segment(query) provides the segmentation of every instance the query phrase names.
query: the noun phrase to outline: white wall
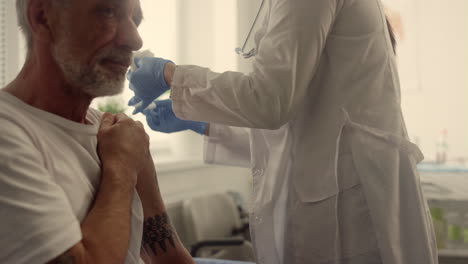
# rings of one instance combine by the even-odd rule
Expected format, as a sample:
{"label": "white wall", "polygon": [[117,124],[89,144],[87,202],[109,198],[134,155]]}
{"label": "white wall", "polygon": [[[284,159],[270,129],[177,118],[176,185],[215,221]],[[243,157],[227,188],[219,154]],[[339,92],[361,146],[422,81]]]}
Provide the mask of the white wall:
{"label": "white wall", "polygon": [[418,138],[419,144],[426,156],[426,160],[434,160],[437,139],[443,129],[448,129],[449,158],[464,157],[468,158],[468,41],[468,1],[464,0],[423,0],[419,6],[420,22],[420,35],[419,48],[421,87],[419,91],[403,91],[403,107],[410,135],[412,139]]}

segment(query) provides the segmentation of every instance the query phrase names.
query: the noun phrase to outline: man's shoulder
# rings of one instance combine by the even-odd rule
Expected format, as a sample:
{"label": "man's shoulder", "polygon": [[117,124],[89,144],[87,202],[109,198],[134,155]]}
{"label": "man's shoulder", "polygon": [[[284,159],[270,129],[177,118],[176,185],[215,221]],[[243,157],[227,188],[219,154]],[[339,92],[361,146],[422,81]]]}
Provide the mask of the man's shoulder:
{"label": "man's shoulder", "polygon": [[0,115],[0,125],[2,132],[0,135],[0,148],[6,149],[6,147],[10,147],[9,151],[13,150],[11,148],[15,146],[31,146],[34,140],[32,139],[31,134],[27,129],[27,128],[20,123],[10,117]]}
{"label": "man's shoulder", "polygon": [[0,138],[0,148],[6,149],[4,148],[7,146],[13,147],[15,145],[32,146],[32,142],[35,140],[32,137],[34,131],[30,125],[33,117],[29,115],[24,111],[18,108],[16,105],[12,104],[7,100],[3,100],[2,96],[0,96],[0,125],[1,129]]}
{"label": "man's shoulder", "polygon": [[18,99],[14,98],[13,97],[13,96],[7,93],[0,90],[0,122],[3,122],[18,123],[18,121],[24,118],[27,112],[24,108],[22,108],[18,101]]}
{"label": "man's shoulder", "polygon": [[[20,135],[24,133],[26,129],[24,125],[24,115],[12,108],[8,108],[0,107],[0,125],[2,132],[1,134],[0,132],[0,137],[4,137],[6,135],[13,135],[17,134]],[[12,110],[7,112],[6,112],[5,109],[10,110]]]}

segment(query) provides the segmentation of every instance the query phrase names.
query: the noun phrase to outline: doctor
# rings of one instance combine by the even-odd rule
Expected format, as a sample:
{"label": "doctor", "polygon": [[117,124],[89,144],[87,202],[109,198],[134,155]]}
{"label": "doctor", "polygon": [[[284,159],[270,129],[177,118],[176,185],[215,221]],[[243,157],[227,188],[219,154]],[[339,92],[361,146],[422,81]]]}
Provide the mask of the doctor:
{"label": "doctor", "polygon": [[314,264],[318,263],[363,264],[437,264],[437,255],[430,215],[423,195],[415,165],[424,158],[418,148],[409,142],[400,105],[400,89],[391,34],[387,25],[381,0],[265,0],[266,18],[255,38],[257,49],[252,73],[231,72],[216,73],[199,66],[178,66],[161,58],[144,58],[138,61],[139,68],[129,75],[131,89],[136,93],[130,104],[139,103],[136,112],[141,111],[171,86],[171,100],[158,101],[156,108],[144,111],[150,126],[155,130],[167,133],[188,129],[207,135],[205,143],[205,160],[209,163],[237,165],[252,168],[254,198],[251,216],[252,236],[259,264]]}

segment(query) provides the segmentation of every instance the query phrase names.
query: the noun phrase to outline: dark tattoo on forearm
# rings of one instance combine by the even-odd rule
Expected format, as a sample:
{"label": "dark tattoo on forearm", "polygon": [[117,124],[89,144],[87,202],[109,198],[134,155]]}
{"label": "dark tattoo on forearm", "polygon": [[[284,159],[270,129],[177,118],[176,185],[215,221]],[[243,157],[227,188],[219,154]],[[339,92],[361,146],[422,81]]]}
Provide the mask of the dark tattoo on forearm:
{"label": "dark tattoo on forearm", "polygon": [[144,221],[142,247],[146,249],[151,249],[154,255],[157,255],[157,245],[163,252],[167,252],[168,247],[167,241],[175,249],[175,241],[174,237],[175,235],[169,222],[168,214],[164,213],[162,215],[158,215],[149,218]]}

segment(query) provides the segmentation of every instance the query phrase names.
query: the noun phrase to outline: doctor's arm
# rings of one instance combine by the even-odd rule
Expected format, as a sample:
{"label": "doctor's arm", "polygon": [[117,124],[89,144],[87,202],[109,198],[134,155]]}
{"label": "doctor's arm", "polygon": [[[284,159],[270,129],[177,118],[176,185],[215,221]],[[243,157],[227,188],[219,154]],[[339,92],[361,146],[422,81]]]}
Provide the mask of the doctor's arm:
{"label": "doctor's arm", "polygon": [[196,66],[176,66],[168,63],[165,68],[166,80],[170,82],[174,111],[179,118],[253,128],[276,129],[288,122],[295,114],[307,96],[310,84],[317,70],[321,55],[324,49],[328,35],[332,28],[336,13],[338,0],[272,0],[270,21],[268,26],[269,30],[260,42],[253,66],[253,72],[249,74],[234,72],[215,73],[208,69]]}
{"label": "doctor's arm", "polygon": [[204,154],[204,159],[206,163],[213,164],[244,167],[250,168],[250,129],[238,127],[231,127],[214,123],[209,124],[204,122],[185,120],[179,119],[174,113],[172,109],[172,100],[155,100],[155,106],[143,111],[149,126],[152,130],[165,133],[171,133],[188,130],[191,130],[201,135],[205,135]]}

